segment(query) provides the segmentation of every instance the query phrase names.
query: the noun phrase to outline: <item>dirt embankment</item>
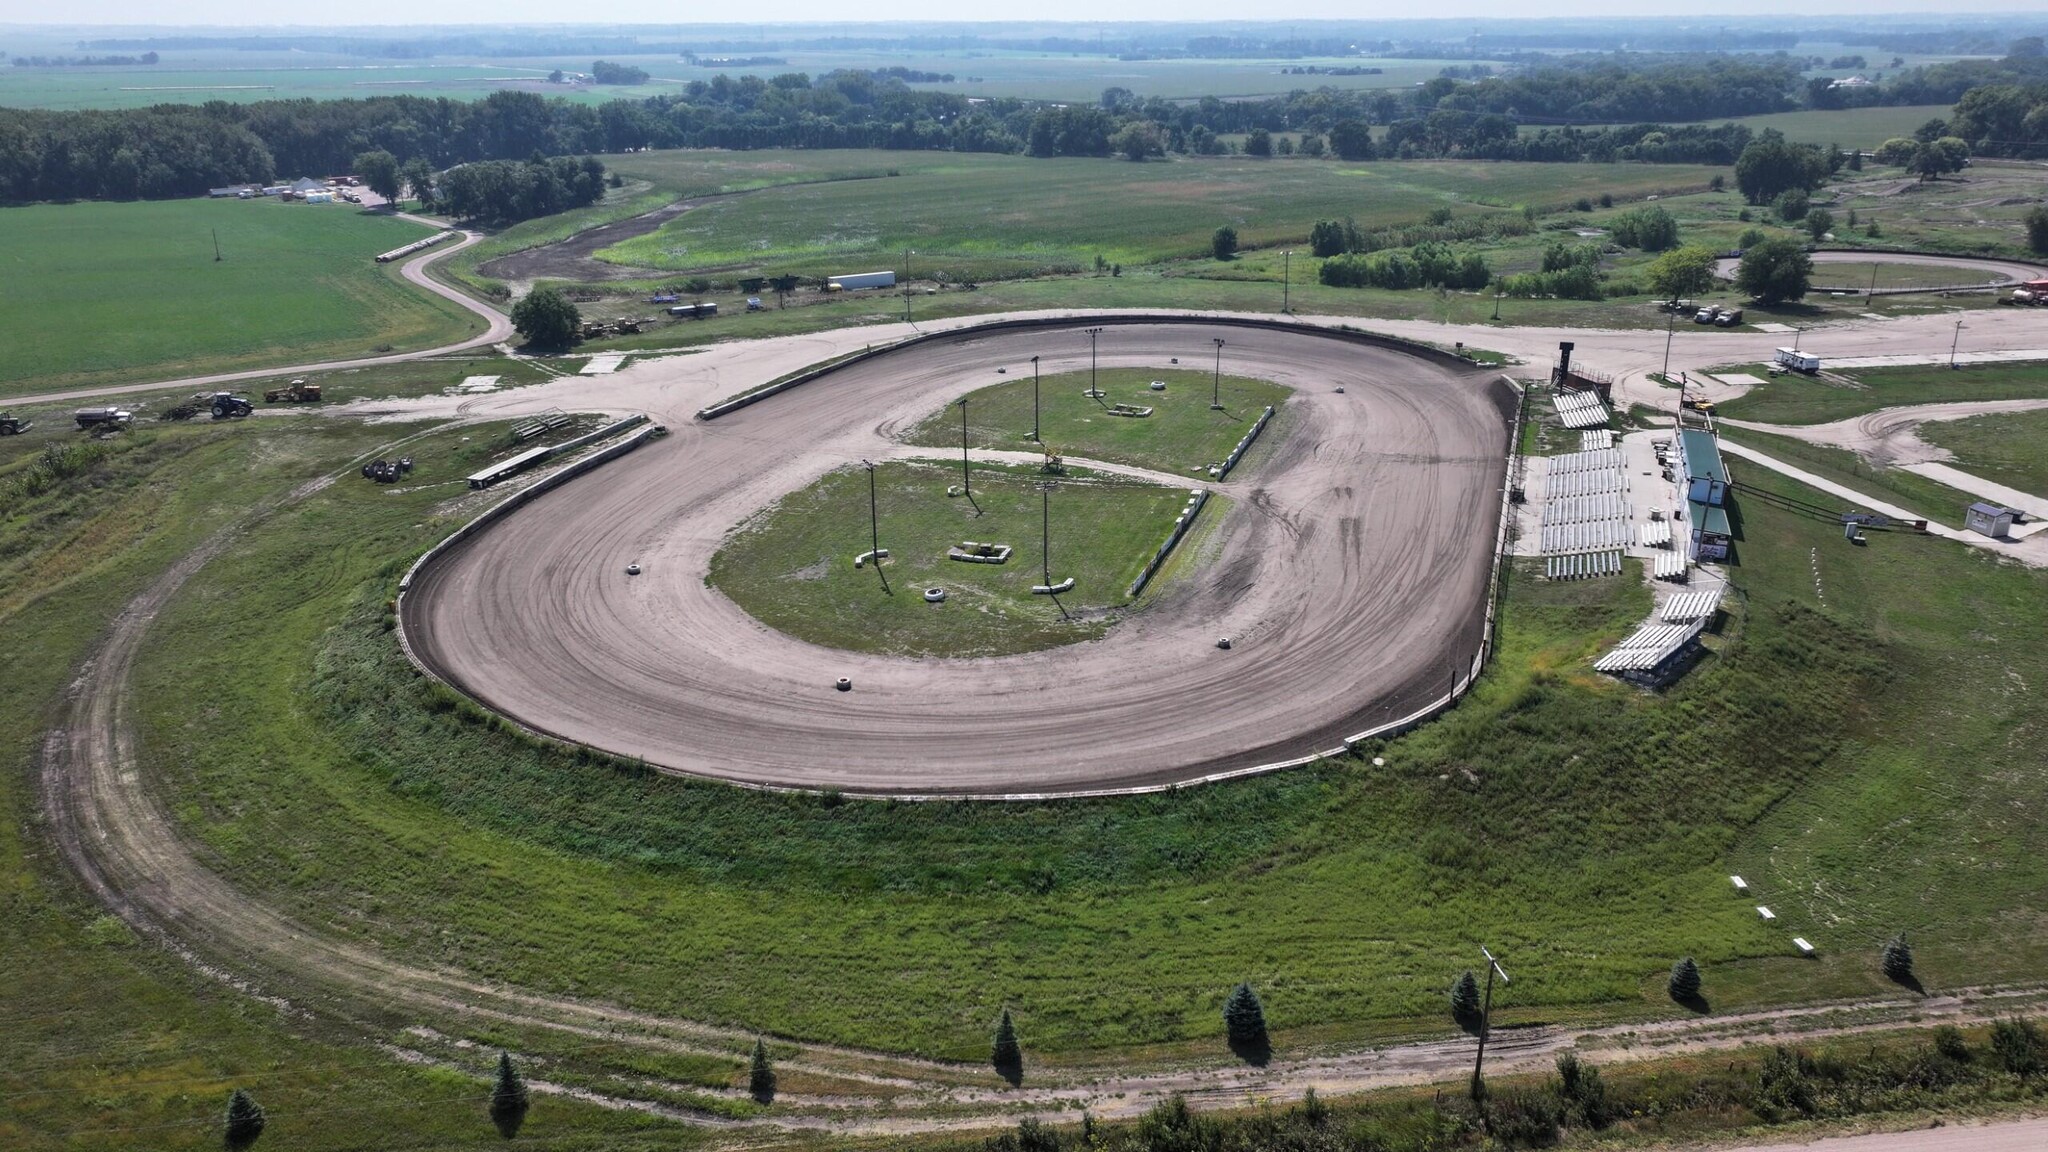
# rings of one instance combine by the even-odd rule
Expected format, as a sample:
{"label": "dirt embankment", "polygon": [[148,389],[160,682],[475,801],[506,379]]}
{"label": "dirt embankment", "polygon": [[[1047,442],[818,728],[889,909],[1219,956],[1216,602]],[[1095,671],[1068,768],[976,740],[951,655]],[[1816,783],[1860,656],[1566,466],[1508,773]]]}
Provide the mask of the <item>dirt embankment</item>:
{"label": "dirt embankment", "polygon": [[633,268],[596,259],[596,251],[653,232],[672,219],[706,202],[706,198],[682,200],[625,220],[594,226],[563,240],[503,256],[478,265],[479,274],[515,285],[545,279],[588,282],[636,278],[658,277],[665,274],[663,270]]}

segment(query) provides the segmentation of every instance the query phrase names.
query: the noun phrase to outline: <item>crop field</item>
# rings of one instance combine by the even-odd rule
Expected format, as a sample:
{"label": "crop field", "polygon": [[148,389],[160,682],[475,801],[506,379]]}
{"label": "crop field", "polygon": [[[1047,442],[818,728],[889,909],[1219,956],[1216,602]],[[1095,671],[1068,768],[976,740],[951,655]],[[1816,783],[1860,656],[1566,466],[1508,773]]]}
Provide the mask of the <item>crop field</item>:
{"label": "crop field", "polygon": [[[916,276],[972,280],[1090,267],[1096,257],[1126,265],[1203,256],[1216,227],[1233,225],[1246,247],[1302,241],[1315,220],[1351,216],[1364,225],[1417,222],[1433,206],[1505,211],[1533,204],[1539,211],[1604,191],[1623,197],[1704,186],[1716,170],[1695,166],[1518,165],[1448,162],[1349,164],[1309,160],[1195,159],[1156,163],[957,154],[907,157],[894,178],[785,187],[712,202],[641,236],[602,250],[599,257],[625,266],[675,271],[760,269],[816,276],[875,267],[899,268],[909,247]],[[661,182],[662,177],[625,157],[618,161],[624,173]]]}
{"label": "crop field", "polygon": [[1920,438],[1955,453],[1954,466],[1986,479],[2038,496],[2048,496],[2048,415],[2048,411],[2039,410],[1979,417],[1962,421],[1929,423],[1920,428]]}
{"label": "crop field", "polygon": [[[1029,439],[1034,423],[1034,392],[1038,393],[1038,425],[1050,452],[1180,474],[1223,459],[1266,406],[1283,404],[1289,388],[1235,375],[1212,378],[1213,374],[1190,369],[1141,370],[1109,369],[1095,374],[1102,399],[1086,397],[1091,378],[1087,371],[1046,376],[1035,385],[1028,375],[970,393],[966,399],[969,443],[977,449],[1036,450]],[[903,437],[909,443],[935,447],[959,446],[961,430],[956,412],[937,413]],[[1120,403],[1152,408],[1151,416],[1136,418],[1107,415],[1109,407]],[[1148,385],[1155,380],[1169,385],[1164,391],[1152,391]],[[1225,407],[1221,412],[1211,410],[1212,395]]]}
{"label": "crop field", "polygon": [[1723,416],[1782,424],[1820,424],[1857,416],[1892,406],[1943,402],[2021,399],[2048,397],[2048,377],[2037,364],[1979,365],[1950,369],[1942,365],[1854,370],[1843,375],[1859,386],[1851,388],[1796,376],[1767,377],[1759,365],[1748,370],[1770,381],[1739,398],[1717,406]]}
{"label": "crop field", "polygon": [[1895,137],[1911,137],[1916,129],[1931,119],[1947,119],[1953,112],[1953,105],[1911,105],[1825,110],[1806,110],[1738,118],[1733,121],[1758,132],[1774,128],[1794,143],[1836,144],[1845,149],[1858,148],[1870,150]]}
{"label": "crop field", "polygon": [[[393,267],[374,264],[373,255],[428,234],[416,224],[365,214],[348,207],[223,200],[45,205],[0,209],[0,337],[9,353],[0,359],[0,396],[348,356],[451,342],[479,330],[475,316],[404,283]],[[223,258],[215,261],[214,233]]]}
{"label": "crop field", "polygon": [[[1038,470],[980,465],[970,470],[973,497],[948,495],[963,479],[957,462],[901,461],[878,465],[875,474],[882,546],[892,553],[880,570],[852,568],[851,558],[870,549],[868,477],[862,468],[841,470],[790,496],[734,532],[712,560],[710,581],[749,613],[778,630],[828,647],[902,655],[968,658],[1027,651],[1094,638],[1112,622],[1105,610],[1127,603],[1126,589],[1167,534],[1187,498],[1186,490],[1072,470],[1049,496],[1041,496]],[[946,550],[969,540],[1011,545],[1013,552],[1004,565],[949,561]],[[1073,591],[1055,599],[1029,592],[1044,580],[1049,557],[1052,581],[1077,580]],[[946,589],[946,601],[928,604],[921,593],[932,586]],[[1051,525],[1051,551],[1041,548],[1042,519]]]}

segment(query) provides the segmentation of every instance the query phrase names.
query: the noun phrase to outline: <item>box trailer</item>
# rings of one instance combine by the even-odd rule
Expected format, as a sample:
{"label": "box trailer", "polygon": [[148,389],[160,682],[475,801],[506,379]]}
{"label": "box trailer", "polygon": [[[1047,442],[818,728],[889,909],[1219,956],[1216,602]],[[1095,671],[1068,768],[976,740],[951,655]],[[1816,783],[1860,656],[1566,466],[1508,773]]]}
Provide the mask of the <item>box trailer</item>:
{"label": "box trailer", "polygon": [[896,274],[892,271],[879,271],[866,273],[832,276],[829,283],[837,285],[839,289],[847,291],[866,289],[893,287],[896,282]]}
{"label": "box trailer", "polygon": [[1775,352],[1773,363],[1797,371],[1810,374],[1818,372],[1821,366],[1821,360],[1817,355],[1786,348],[1777,348]]}

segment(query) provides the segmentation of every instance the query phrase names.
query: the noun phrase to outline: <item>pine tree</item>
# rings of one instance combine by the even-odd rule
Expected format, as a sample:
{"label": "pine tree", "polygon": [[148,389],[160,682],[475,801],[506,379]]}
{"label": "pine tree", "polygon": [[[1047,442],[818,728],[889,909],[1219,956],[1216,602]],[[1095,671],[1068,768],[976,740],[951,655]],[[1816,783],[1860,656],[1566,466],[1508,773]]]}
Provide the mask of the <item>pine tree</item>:
{"label": "pine tree", "polygon": [[267,1122],[265,1111],[245,1090],[238,1088],[231,1093],[225,1116],[225,1142],[227,1147],[235,1152],[251,1147],[261,1135]]}
{"label": "pine tree", "polygon": [[502,1137],[509,1140],[515,1137],[522,1124],[529,1107],[528,1089],[514,1066],[508,1053],[501,1052],[494,1081],[488,1114]]}
{"label": "pine tree", "polygon": [[749,1066],[749,1093],[758,1102],[764,1105],[772,1101],[776,1090],[776,1075],[767,1053],[764,1040],[757,1038]]}
{"label": "pine tree", "polygon": [[1902,984],[1913,978],[1913,955],[1904,933],[1900,933],[1887,942],[1882,951],[1881,963],[1883,972],[1889,978]]}
{"label": "pine tree", "polygon": [[1450,1004],[1454,1017],[1463,1020],[1476,1017],[1481,1009],[1480,993],[1475,974],[1468,969],[1454,981],[1449,994]]}
{"label": "pine tree", "polygon": [[1261,1046],[1267,1042],[1267,1029],[1261,1002],[1249,983],[1239,983],[1224,1004],[1223,1014],[1228,1040],[1233,1047]]}
{"label": "pine tree", "polygon": [[1000,1071],[1008,1073],[1021,1068],[1021,1050],[1010,1012],[1006,1006],[1002,1011],[994,1037],[992,1049],[992,1063]]}
{"label": "pine tree", "polygon": [[1684,1002],[1697,999],[1701,993],[1702,979],[1697,965],[1693,957],[1685,957],[1673,966],[1669,980],[1668,989],[1670,996],[1676,1001]]}

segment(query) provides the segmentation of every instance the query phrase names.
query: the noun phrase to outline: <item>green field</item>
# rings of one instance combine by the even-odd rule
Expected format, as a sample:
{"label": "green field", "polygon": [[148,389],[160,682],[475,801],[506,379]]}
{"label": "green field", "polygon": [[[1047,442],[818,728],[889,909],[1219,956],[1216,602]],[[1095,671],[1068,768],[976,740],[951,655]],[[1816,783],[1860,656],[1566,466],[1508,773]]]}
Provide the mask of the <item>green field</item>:
{"label": "green field", "polygon": [[1844,289],[1861,292],[1873,287],[1877,289],[1914,287],[1925,288],[1986,285],[2003,282],[2003,277],[1978,269],[1954,266],[1885,262],[1881,260],[1816,263],[1812,277],[1815,290]]}
{"label": "green field", "polygon": [[[1624,198],[1704,186],[1717,170],[1701,166],[1541,165],[1439,162],[1353,164],[1218,157],[1135,164],[1111,159],[1052,159],[970,154],[903,154],[896,178],[787,186],[711,202],[641,236],[603,250],[600,257],[628,267],[683,272],[791,271],[810,276],[901,266],[908,247],[915,277],[972,280],[1089,268],[1096,257],[1126,265],[1203,257],[1216,227],[1233,225],[1246,247],[1303,242],[1315,220],[1353,216],[1362,225],[1415,223],[1434,206],[1474,212],[1550,209],[1602,191]],[[691,152],[608,158],[623,174],[679,188],[699,180]],[[846,154],[793,153],[795,162],[832,165]]]}
{"label": "green field", "polygon": [[[903,461],[878,465],[875,477],[881,543],[891,554],[880,571],[853,568],[852,559],[870,548],[869,487],[866,470],[853,468],[832,473],[736,529],[712,560],[709,581],[764,624],[825,647],[892,654],[967,658],[1023,652],[1096,638],[1114,622],[1105,611],[1127,603],[1126,589],[1168,533],[1187,499],[1187,490],[1071,470],[1047,498],[1038,486],[1049,479],[1034,468],[971,468],[972,497],[948,495],[964,479],[957,462]],[[1014,551],[1006,564],[979,564],[948,560],[947,549],[968,540],[1011,545]],[[1076,588],[1055,600],[1029,591],[1044,581],[1048,559],[1053,583],[1074,577]],[[922,591],[941,586],[949,595],[943,603],[925,603]],[[1040,546],[1049,519],[1052,550]]]}
{"label": "green field", "polygon": [[2039,364],[1967,365],[1954,370],[1941,366],[1858,369],[1844,374],[1860,386],[1851,388],[1791,374],[1769,378],[1761,365],[1742,369],[1769,381],[1739,398],[1717,405],[1721,415],[1740,419],[1783,424],[1821,424],[1866,414],[1887,407],[1926,403],[2020,399],[2048,397],[2048,376]]}
{"label": "green field", "polygon": [[[967,398],[968,440],[974,448],[1033,450],[1034,390],[1038,393],[1038,424],[1044,443],[1056,454],[1195,476],[1194,468],[1221,461],[1268,405],[1282,405],[1290,390],[1264,381],[1183,369],[1111,369],[1097,374],[1101,400],[1085,396],[1092,377],[1087,371],[1045,376],[1036,386],[1028,374],[969,394]],[[958,412],[950,408],[927,419],[904,436],[908,443],[937,447],[960,445]],[[1141,418],[1111,416],[1107,408],[1119,404],[1150,407],[1153,415]],[[1220,396],[1224,411],[1211,411],[1212,395]],[[1156,380],[1169,384],[1165,391],[1151,391],[1149,384]]]}
{"label": "green field", "polygon": [[1946,119],[1955,111],[1951,105],[1887,106],[1833,110],[1806,110],[1738,118],[1733,121],[1757,132],[1774,128],[1794,143],[1835,144],[1845,149],[1873,150],[1887,139],[1913,136],[1914,131],[1930,119]]}
{"label": "green field", "polygon": [[2048,411],[2036,410],[1979,417],[1967,420],[1924,424],[1918,432],[1922,439],[1955,453],[1955,467],[1986,479],[2038,496],[2048,496]]}
{"label": "green field", "polygon": [[[0,335],[9,353],[0,359],[0,396],[349,357],[453,342],[482,329],[474,315],[405,283],[393,266],[374,264],[373,256],[428,234],[421,226],[344,207],[222,200],[48,205],[0,209]],[[216,232],[222,259],[214,260]]]}

